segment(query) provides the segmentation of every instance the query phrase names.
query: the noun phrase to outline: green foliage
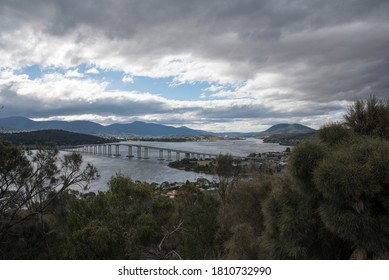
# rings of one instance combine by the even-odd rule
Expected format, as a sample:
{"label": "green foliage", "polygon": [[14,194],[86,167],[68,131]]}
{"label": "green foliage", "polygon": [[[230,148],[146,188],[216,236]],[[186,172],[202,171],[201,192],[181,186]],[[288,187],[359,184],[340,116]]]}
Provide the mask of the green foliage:
{"label": "green foliage", "polygon": [[158,242],[163,238],[161,228],[166,221],[163,217],[170,217],[172,210],[171,202],[159,196],[155,196],[149,184],[135,183],[129,178],[120,174],[111,178],[109,185],[109,191],[105,192],[101,192],[94,196],[84,199],[78,199],[74,201],[68,217],[69,233],[67,236],[67,245],[64,249],[65,258],[78,259],[141,259],[143,252]]}
{"label": "green foliage", "polygon": [[312,200],[307,199],[302,195],[293,179],[287,176],[272,181],[273,185],[272,191],[264,202],[263,209],[265,220],[265,230],[261,238],[261,247],[267,254],[267,258],[274,259],[330,259],[337,258],[337,252],[334,252],[333,248],[337,248],[339,241],[327,230],[323,226],[319,216],[315,210],[315,205]]}
{"label": "green foliage", "polygon": [[235,172],[233,164],[233,159],[231,155],[230,154],[227,154],[223,155],[219,155],[217,159],[216,170],[216,174],[221,177],[231,177]]}
{"label": "green foliage", "polygon": [[265,199],[262,207],[265,221],[265,229],[261,238],[261,249],[268,253],[268,258],[283,259],[339,259],[355,257],[355,252],[362,252],[363,256],[373,258],[385,258],[389,251],[389,204],[388,188],[389,184],[389,169],[388,114],[389,110],[388,102],[372,97],[366,101],[358,101],[350,108],[345,118],[345,124],[338,123],[325,126],[319,130],[319,141],[306,142],[295,147],[289,161],[290,178],[281,180],[272,179],[274,185],[271,194]]}
{"label": "green foliage", "polygon": [[361,135],[376,136],[384,138],[389,140],[389,99],[383,100],[372,96],[366,100],[359,100],[355,101],[354,105],[349,107],[347,114],[344,116],[346,125],[352,129],[356,133]]}
{"label": "green foliage", "polygon": [[0,174],[3,176],[0,176],[0,197],[1,201],[0,208],[0,213],[5,214],[7,207],[15,207],[18,200],[18,196],[16,195],[15,188],[12,188],[12,185],[19,186],[25,184],[32,171],[32,167],[27,157],[20,148],[9,143],[0,141]]}
{"label": "green foliage", "polygon": [[182,246],[180,250],[185,259],[208,259],[215,258],[220,249],[221,243],[218,239],[218,234],[220,226],[217,219],[218,215],[218,207],[219,205],[217,201],[213,196],[205,194],[199,194],[191,205],[187,205],[183,214],[183,224],[184,230],[182,238]]}
{"label": "green foliage", "polygon": [[262,204],[270,191],[271,186],[269,180],[258,181],[253,179],[252,181],[240,182],[231,194],[231,198],[223,213],[220,216],[225,231],[224,235],[225,243],[225,258],[232,259],[258,259],[264,257],[264,253],[259,247],[260,238],[264,229],[264,217],[262,211]]}
{"label": "green foliage", "polygon": [[316,191],[314,188],[313,178],[313,174],[314,170],[319,163],[325,156],[327,152],[327,147],[322,143],[318,141],[309,141],[301,144],[295,147],[290,157],[289,162],[289,170],[292,176],[299,182],[298,186],[302,192],[312,195],[316,193]]}
{"label": "green foliage", "polygon": [[231,259],[240,259],[244,260],[251,259],[258,259],[258,255],[260,250],[259,247],[259,242],[258,238],[255,234],[254,230],[252,226],[246,223],[240,223],[235,226],[231,229],[232,237],[228,240],[227,240],[225,245],[228,252],[226,258]]}
{"label": "green foliage", "polygon": [[227,204],[231,193],[236,184],[241,170],[240,169],[239,165],[235,164],[233,158],[229,153],[224,155],[219,155],[216,160],[216,173],[218,177],[218,193],[220,197],[223,207]]}
{"label": "green foliage", "polygon": [[326,227],[341,238],[350,242],[354,247],[367,252],[372,252],[377,256],[385,254],[389,249],[389,141],[363,138],[355,144],[332,151],[329,155],[318,167],[315,171],[315,181],[317,188],[323,195],[324,199],[319,209],[321,217]]}
{"label": "green foliage", "polygon": [[[40,146],[35,150],[27,151],[6,142],[0,142],[0,242],[0,250],[7,248],[10,242],[14,242],[12,236],[19,233],[24,236],[24,227],[38,230],[37,234],[43,238],[46,244],[48,244],[49,234],[46,223],[50,216],[48,212],[51,206],[58,196],[72,186],[78,185],[86,188],[89,182],[97,177],[97,171],[92,165],[88,165],[83,169],[81,168],[82,160],[81,156],[76,154],[66,155],[60,160],[58,156],[58,149],[52,145]],[[7,258],[17,258],[21,254],[8,254]],[[45,249],[50,257],[50,249],[47,245]],[[1,257],[7,257],[2,252]],[[34,245],[40,242],[33,242]],[[42,249],[38,245],[37,248]],[[37,255],[37,257],[45,254]]]}
{"label": "green foliage", "polygon": [[343,143],[348,140],[353,136],[351,131],[344,124],[338,123],[334,123],[332,124],[326,125],[322,127],[319,131],[319,137],[321,141],[329,145],[335,145]]}

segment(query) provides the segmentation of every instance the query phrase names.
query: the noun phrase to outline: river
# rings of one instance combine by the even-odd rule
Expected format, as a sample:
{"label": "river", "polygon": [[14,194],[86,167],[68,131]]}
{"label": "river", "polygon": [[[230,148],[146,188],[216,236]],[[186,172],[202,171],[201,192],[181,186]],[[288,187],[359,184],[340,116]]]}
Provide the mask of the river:
{"label": "river", "polygon": [[[107,183],[111,177],[118,173],[126,175],[132,178],[133,181],[137,180],[150,183],[155,182],[159,184],[165,181],[176,182],[194,181],[201,177],[211,180],[216,178],[212,175],[204,174],[179,170],[168,167],[168,162],[158,160],[158,151],[149,150],[149,159],[126,158],[127,152],[125,147],[121,145],[120,157],[112,157],[82,153],[84,162],[89,162],[96,166],[101,176],[99,180],[92,183],[90,191],[104,191],[108,188]],[[219,154],[224,154],[228,153],[234,156],[247,156],[251,153],[259,153],[277,151],[284,151],[287,147],[272,143],[263,143],[261,139],[248,138],[244,140],[228,140],[206,141],[184,142],[167,142],[127,141],[121,143],[132,144],[139,144],[162,148],[169,148],[202,153]]]}

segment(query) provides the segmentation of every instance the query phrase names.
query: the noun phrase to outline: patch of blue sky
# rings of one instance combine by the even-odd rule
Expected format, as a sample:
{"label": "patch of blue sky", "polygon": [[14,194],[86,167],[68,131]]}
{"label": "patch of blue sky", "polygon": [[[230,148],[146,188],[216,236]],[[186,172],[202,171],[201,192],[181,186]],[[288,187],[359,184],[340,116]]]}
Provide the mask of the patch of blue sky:
{"label": "patch of blue sky", "polygon": [[31,80],[42,78],[45,74],[49,74],[58,73],[63,74],[69,69],[65,69],[60,67],[48,67],[42,68],[38,65],[34,64],[36,65],[29,65],[25,66],[22,68],[15,71],[16,74],[27,74],[30,80]]}
{"label": "patch of blue sky", "polygon": [[90,68],[92,68],[86,65],[82,64],[78,66],[66,68],[60,67],[56,67],[52,66],[46,67],[43,68],[36,64],[32,65],[28,65],[22,68],[15,71],[16,74],[26,74],[28,75],[30,80],[38,79],[43,77],[44,75],[48,74],[52,74],[56,73],[63,74],[70,70],[78,70],[78,72],[83,73]]}
{"label": "patch of blue sky", "polygon": [[41,78],[42,74],[42,72],[41,68],[37,65],[29,65],[15,71],[16,74],[27,74],[30,80],[32,80],[36,79]]}
{"label": "patch of blue sky", "polygon": [[[108,82],[107,90],[135,91],[138,92],[155,94],[169,99],[182,100],[197,100],[203,96],[203,90],[211,85],[206,82],[199,82],[178,84],[174,82],[174,77],[155,78],[140,76],[132,76],[132,82],[126,82],[122,80],[127,74],[121,71],[99,69],[99,74],[86,74],[91,78]],[[86,71],[80,67],[79,72]]]}
{"label": "patch of blue sky", "polygon": [[202,89],[209,86],[209,84],[205,82],[183,83],[180,84],[174,83],[174,77],[160,78],[155,78],[135,76],[132,83],[127,83],[123,84],[130,90],[133,90],[141,92],[149,92],[153,94],[157,94],[168,99],[183,100],[198,100],[202,94]]}
{"label": "patch of blue sky", "polygon": [[[243,97],[233,93],[237,93],[239,89],[247,84],[247,80],[243,80],[235,83],[225,83],[227,84],[212,83],[209,87],[205,88],[203,88],[203,97],[207,98],[208,99],[230,99],[241,98]],[[247,96],[244,98],[248,98]]]}
{"label": "patch of blue sky", "polygon": [[[107,82],[107,90],[134,91],[144,93],[149,93],[158,95],[168,99],[182,100],[189,101],[203,99],[201,100],[213,99],[212,94],[214,92],[207,90],[212,86],[221,90],[230,91],[234,91],[239,85],[230,84],[222,85],[202,81],[189,83],[176,83],[173,77],[156,78],[140,76],[132,76],[132,81],[128,82],[122,81],[126,74],[125,72],[111,69],[102,69],[92,65],[81,64],[76,66],[68,68],[54,67],[50,67],[42,68],[38,65],[26,66],[17,71],[21,74],[27,74],[31,80],[41,78],[46,74],[58,73],[63,74],[70,70],[76,70],[85,76],[83,78],[93,79],[97,81]],[[88,73],[86,72],[93,68],[97,68],[98,73]]]}

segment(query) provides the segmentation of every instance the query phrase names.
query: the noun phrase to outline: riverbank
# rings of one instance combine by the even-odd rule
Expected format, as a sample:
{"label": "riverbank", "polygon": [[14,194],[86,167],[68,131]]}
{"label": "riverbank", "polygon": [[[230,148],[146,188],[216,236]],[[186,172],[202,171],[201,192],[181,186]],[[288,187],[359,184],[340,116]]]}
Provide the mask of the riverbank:
{"label": "riverbank", "polygon": [[[278,173],[282,172],[287,165],[289,158],[291,150],[289,146],[284,150],[286,151],[278,152],[252,153],[243,159],[239,160],[235,159],[234,161],[234,165],[239,167],[240,171],[243,175],[252,172],[262,173],[269,174]],[[184,171],[189,171],[199,173],[209,174],[216,175],[217,159],[204,159],[188,158],[184,158],[184,159],[177,161],[170,162],[168,165],[169,167]]]}

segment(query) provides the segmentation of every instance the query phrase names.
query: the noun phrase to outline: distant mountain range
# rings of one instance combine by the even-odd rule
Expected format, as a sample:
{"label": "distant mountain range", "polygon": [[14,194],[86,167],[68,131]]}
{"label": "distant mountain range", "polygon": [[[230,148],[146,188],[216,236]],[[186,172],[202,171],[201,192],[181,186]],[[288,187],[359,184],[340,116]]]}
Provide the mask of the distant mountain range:
{"label": "distant mountain range", "polygon": [[174,136],[185,135],[189,136],[204,135],[215,135],[212,133],[199,130],[194,130],[184,126],[178,128],[174,127],[151,123],[147,123],[138,121],[126,124],[114,124],[106,126],[100,125],[100,124],[88,121],[73,121],[69,122],[65,121],[34,121],[24,117],[10,117],[6,118],[0,119],[0,129],[10,131],[26,131],[50,129],[64,130],[72,132],[92,134],[95,135],[114,135],[118,136],[122,135],[139,136]]}
{"label": "distant mountain range", "polygon": [[55,130],[62,130],[79,133],[83,133],[95,135],[134,136],[150,136],[154,137],[159,136],[203,136],[207,135],[214,136],[237,136],[246,137],[250,136],[265,137],[277,134],[302,133],[307,133],[314,132],[315,130],[306,126],[298,124],[278,124],[271,127],[265,131],[258,133],[214,133],[201,130],[194,130],[184,126],[179,127],[175,127],[158,124],[142,122],[138,121],[126,124],[114,124],[105,126],[89,121],[73,121],[69,122],[65,121],[36,121],[23,117],[11,117],[0,119],[0,130],[7,131],[28,131],[54,129]]}

